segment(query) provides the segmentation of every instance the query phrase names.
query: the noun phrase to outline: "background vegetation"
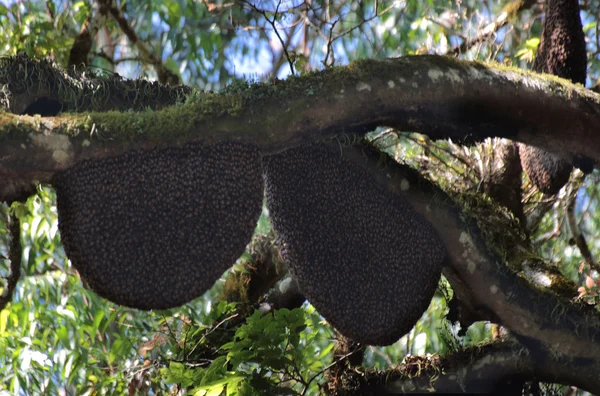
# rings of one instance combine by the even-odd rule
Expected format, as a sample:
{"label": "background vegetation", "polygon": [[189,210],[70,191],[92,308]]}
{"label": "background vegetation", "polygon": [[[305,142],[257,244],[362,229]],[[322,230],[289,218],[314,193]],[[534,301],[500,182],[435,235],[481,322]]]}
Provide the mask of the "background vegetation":
{"label": "background vegetation", "polygon": [[[106,1],[10,0],[0,5],[0,56],[25,53],[32,57],[48,57],[67,68],[77,38],[85,27],[97,32],[86,58],[95,73],[116,73],[129,78],[139,77],[194,86],[206,90],[218,90],[237,79],[263,80],[346,63],[363,58],[382,58],[425,53],[454,54],[466,59],[502,62],[530,69],[541,32],[542,5],[532,1],[510,3],[496,0],[316,1],[246,1],[124,0],[111,4],[118,13],[103,17],[99,10]],[[205,296],[175,310],[142,312],[113,305],[85,288],[64,254],[58,235],[55,197],[52,188],[41,187],[37,196],[30,198],[25,206],[0,207],[0,272],[8,273],[6,221],[8,210],[17,210],[22,222],[23,259],[21,265],[22,276],[11,303],[0,314],[0,388],[15,394],[164,394],[187,390],[192,394],[220,394],[223,389],[249,394],[255,390],[286,389],[291,393],[314,394],[325,388],[325,370],[358,350],[339,351],[340,338],[306,302],[301,309],[275,311],[275,315],[262,315],[246,297],[234,302],[224,298],[225,279],[247,273],[254,257],[248,251]],[[526,183],[526,210],[541,212],[533,238],[542,256],[580,286],[581,299],[597,304],[598,273],[591,269],[573,241],[567,218],[571,214],[587,239],[592,257],[599,256],[598,175],[597,171],[583,180],[577,177],[556,197],[541,196]],[[494,337],[495,327],[481,322],[461,331],[444,319],[450,292],[442,285],[427,311],[411,332],[392,346],[364,349],[363,366],[383,369],[399,364],[406,355],[441,354]],[[448,142],[433,143],[418,135],[390,136],[387,130],[377,130],[373,136],[381,138],[396,158],[430,171],[430,176],[474,193],[488,166],[490,144],[466,150]],[[598,0],[585,0],[581,4],[588,49],[588,86],[593,86],[600,72],[597,18],[600,4]],[[257,227],[257,235],[271,235],[266,210]],[[512,10],[507,20],[502,20],[502,10]]]}

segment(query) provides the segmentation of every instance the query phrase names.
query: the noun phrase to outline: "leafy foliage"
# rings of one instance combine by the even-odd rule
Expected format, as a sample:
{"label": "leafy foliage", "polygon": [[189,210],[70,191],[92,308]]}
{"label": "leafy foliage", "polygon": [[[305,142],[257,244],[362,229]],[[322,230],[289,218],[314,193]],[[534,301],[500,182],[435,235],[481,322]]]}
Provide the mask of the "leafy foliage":
{"label": "leafy foliage", "polygon": [[[0,273],[7,273],[7,215],[10,210],[21,218],[23,250],[21,279],[11,304],[0,313],[0,388],[15,394],[162,394],[184,390],[199,395],[274,393],[316,394],[324,380],[324,370],[333,363],[334,333],[309,304],[293,309],[261,310],[260,302],[227,303],[222,299],[223,281],[219,281],[205,296],[178,309],[158,312],[143,312],[115,306],[87,290],[65,256],[58,233],[54,191],[44,187],[21,207],[0,206]],[[117,7],[141,40],[168,70],[181,77],[181,82],[204,89],[218,89],[245,76],[258,79],[287,76],[291,71],[280,41],[265,16],[274,21],[287,50],[299,54],[295,69],[317,69],[365,58],[380,58],[419,53],[447,53],[469,38],[475,37],[503,10],[500,2],[430,0],[384,1],[312,1],[312,8],[298,0],[287,2],[276,12],[278,1],[185,1],[117,0]],[[65,67],[73,41],[94,8],[93,0],[62,2],[34,0],[10,1],[0,4],[0,56],[22,52],[34,57],[49,57]],[[375,137],[396,159],[419,166],[442,186],[476,192],[486,150],[464,149],[447,142],[433,143],[420,136],[387,134],[377,130]],[[547,198],[534,191],[528,195],[530,208],[547,203],[533,235],[540,256],[553,262],[566,275],[581,286],[580,294],[589,303],[598,303],[598,274],[582,264],[581,252],[572,243],[564,216],[573,193]],[[491,337],[490,324],[476,322],[461,339],[442,321],[447,309],[446,300],[439,292],[413,330],[392,346],[365,350],[363,365],[382,369],[395,366],[408,354],[445,353],[460,345],[474,344]],[[522,11],[492,35],[474,43],[461,57],[511,63],[527,68],[534,57],[541,31],[539,7]],[[104,38],[94,41],[89,57],[91,66],[128,77],[158,78],[157,67],[127,38],[115,20],[108,17],[102,32]],[[600,228],[598,212],[599,183],[597,171],[580,185],[570,185],[578,193],[575,213],[585,235],[597,235]],[[590,53],[598,53],[597,18],[600,1],[590,0],[582,16]],[[600,60],[590,56],[588,74],[592,83],[600,74]],[[263,233],[269,229],[268,212],[263,213],[257,231]],[[241,263],[250,256],[247,252],[224,278],[241,269]],[[598,258],[600,245],[590,243],[592,254]]]}
{"label": "leafy foliage", "polygon": [[[166,382],[185,388],[193,387],[189,394],[198,395],[219,395],[223,390],[229,395],[253,394],[258,391],[278,393],[284,389],[292,393],[308,388],[316,391],[318,383],[314,380],[323,373],[324,364],[333,346],[319,331],[304,331],[311,324],[307,312],[299,308],[290,311],[286,308],[264,314],[258,310],[246,319],[246,323],[236,328],[233,340],[220,346],[207,367],[199,367],[189,368],[190,362],[171,361],[168,367],[160,370]],[[205,347],[210,341],[204,335],[195,346]],[[230,305],[226,305],[222,302],[216,310],[225,312]],[[217,330],[220,323],[208,330],[205,335]]]}

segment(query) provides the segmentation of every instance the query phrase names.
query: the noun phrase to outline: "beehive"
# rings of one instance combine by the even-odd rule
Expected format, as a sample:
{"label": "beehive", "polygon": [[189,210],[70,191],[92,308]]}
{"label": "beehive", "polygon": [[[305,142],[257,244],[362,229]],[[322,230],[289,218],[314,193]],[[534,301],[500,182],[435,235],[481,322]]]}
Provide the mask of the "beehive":
{"label": "beehive", "polygon": [[[269,213],[275,230],[281,241],[282,253],[305,296],[327,320],[343,334],[358,342],[375,345],[391,344],[411,329],[426,309],[436,288],[445,254],[443,243],[432,226],[402,197],[392,193],[377,183],[365,168],[341,155],[337,143],[321,143],[292,149],[263,159]],[[361,151],[361,147],[343,149]]]}
{"label": "beehive", "polygon": [[[546,14],[543,32],[532,69],[536,72],[552,74],[578,83],[585,84],[587,64],[585,38],[579,13],[579,5],[577,0],[548,0],[546,7]],[[544,193],[555,194],[568,182],[573,165],[560,156],[532,146],[521,145],[520,149],[522,166],[532,182]]]}
{"label": "beehive", "polygon": [[256,145],[233,142],[223,142],[210,145],[190,144],[181,148],[167,148],[149,151],[130,151],[124,154],[97,160],[85,160],[54,176],[53,183],[56,188],[59,228],[66,253],[83,278],[97,294],[118,304],[141,309],[163,309],[178,306],[202,295],[243,252],[252,235],[262,208],[263,188],[260,151]]}

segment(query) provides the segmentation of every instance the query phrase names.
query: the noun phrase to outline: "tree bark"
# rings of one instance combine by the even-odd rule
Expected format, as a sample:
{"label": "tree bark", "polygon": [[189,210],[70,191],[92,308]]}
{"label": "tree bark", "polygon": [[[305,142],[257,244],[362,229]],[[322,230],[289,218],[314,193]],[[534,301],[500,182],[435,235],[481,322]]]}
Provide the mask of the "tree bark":
{"label": "tree bark", "polygon": [[333,387],[333,394],[339,395],[343,394],[378,395],[430,392],[451,394],[456,393],[522,395],[524,381],[539,381],[568,384],[585,389],[598,389],[597,366],[590,366],[584,363],[566,360],[556,357],[548,350],[543,350],[533,353],[517,341],[511,340],[502,340],[487,344],[467,348],[441,358],[436,356],[421,357],[417,356],[408,357],[403,363],[396,368],[384,371],[366,370],[355,367],[337,374],[336,382],[342,386]]}
{"label": "tree bark", "polygon": [[[390,126],[403,130],[422,132],[434,139],[451,138],[458,141],[478,141],[491,136],[503,137],[540,147],[570,158],[577,154],[600,159],[600,136],[594,132],[600,127],[600,96],[565,80],[549,76],[542,76],[503,66],[492,66],[437,56],[411,56],[393,59],[358,61],[346,67],[339,67],[285,80],[240,87],[235,85],[218,94],[193,95],[185,104],[174,105],[156,111],[110,112],[112,102],[122,104],[124,95],[117,87],[113,90],[99,89],[106,80],[86,81],[87,90],[78,90],[76,80],[70,79],[72,86],[60,86],[68,101],[60,100],[64,108],[78,111],[99,108],[105,111],[79,114],[65,114],[54,117],[29,117],[5,113],[0,115],[0,176],[5,182],[0,187],[0,200],[5,200],[19,186],[32,180],[49,181],[55,171],[66,168],[83,159],[114,155],[133,148],[148,148],[180,145],[190,141],[213,142],[217,140],[250,140],[259,144],[265,155],[309,142],[342,134],[363,134],[379,126]],[[31,85],[29,95],[18,94],[20,101],[35,96]],[[9,77],[36,80],[31,76],[9,76],[5,73],[0,82]],[[1,70],[8,69],[7,63],[18,61],[12,58],[5,61]],[[7,108],[25,108],[16,104]],[[112,101],[116,95],[122,100]],[[141,107],[138,99],[135,108]]]}

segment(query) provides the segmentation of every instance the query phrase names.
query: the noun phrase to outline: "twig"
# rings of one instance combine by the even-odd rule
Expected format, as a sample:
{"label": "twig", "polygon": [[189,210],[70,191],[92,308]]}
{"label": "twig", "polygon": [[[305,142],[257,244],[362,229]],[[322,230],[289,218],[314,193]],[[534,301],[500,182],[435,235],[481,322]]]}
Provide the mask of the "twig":
{"label": "twig", "polygon": [[[443,158],[432,150],[430,150],[430,155],[435,158],[447,168],[452,170],[455,174],[460,175],[468,179],[473,183],[475,183],[478,181],[468,172],[462,171],[454,167],[443,159]],[[455,159],[464,164],[467,168],[471,166],[470,164],[466,163],[466,161],[454,153],[434,143],[434,147],[439,150],[444,151]],[[425,146],[417,139],[406,134],[405,138],[422,147],[431,149],[431,146]]]}
{"label": "twig", "polygon": [[382,352],[378,348],[371,346],[369,346],[369,349],[375,354],[379,356],[384,360],[385,360],[388,367],[393,367],[394,365],[389,355]]}
{"label": "twig", "polygon": [[[271,70],[271,74],[273,78],[276,78],[280,69],[284,63],[288,60],[285,57],[285,53],[281,52],[278,57],[276,61],[275,61]],[[286,36],[285,48],[288,48],[291,44],[293,38],[296,33],[297,26],[299,26],[302,21],[299,17],[288,27],[292,29],[290,33]],[[267,31],[264,29],[260,32],[263,34]],[[268,36],[265,33],[265,39],[269,40]],[[275,53],[273,50],[272,55],[274,59]]]}
{"label": "twig", "polygon": [[329,55],[330,56],[331,54],[331,64],[332,66],[335,62],[335,54],[333,51],[333,39],[332,34],[333,36],[333,30],[335,26],[339,20],[335,20],[332,24],[330,29],[329,36],[327,43],[327,50],[326,55],[323,61],[323,66],[328,66]]}
{"label": "twig", "polygon": [[164,83],[170,83],[176,86],[179,82],[179,77],[163,65],[161,59],[154,54],[152,52],[138,37],[134,30],[130,26],[128,22],[116,6],[111,6],[109,9],[110,13],[129,40],[139,51],[143,58],[147,59],[149,63],[153,65],[156,69],[157,74],[159,77],[159,82]]}
{"label": "twig", "polygon": [[144,60],[141,58],[136,56],[130,57],[123,57],[118,59],[114,59],[104,52],[102,51],[100,52],[95,52],[93,55],[104,59],[108,62],[113,65],[115,65],[126,62],[141,62]]}
{"label": "twig", "polygon": [[566,214],[569,227],[574,239],[576,244],[579,249],[582,256],[591,269],[597,270],[600,274],[600,264],[594,261],[592,254],[589,248],[586,240],[583,234],[579,228],[579,226],[575,217],[575,206],[576,196],[572,199],[571,199],[567,207]]}
{"label": "twig", "polygon": [[258,13],[264,16],[265,20],[272,26],[273,30],[280,42],[285,55],[290,67],[291,74],[295,76],[293,61],[290,56],[288,52],[284,41],[278,31],[275,23],[277,15],[279,11],[279,8],[281,4],[281,1],[278,2],[277,6],[273,15],[273,19],[272,20],[267,17],[267,11],[259,9],[253,4],[246,0],[242,1],[249,6]]}
{"label": "twig", "polygon": [[0,311],[6,307],[8,303],[12,301],[13,293],[20,277],[20,267],[22,255],[22,250],[20,230],[20,220],[14,215],[8,215],[9,225],[9,233],[11,237],[9,248],[10,271],[6,279],[6,284],[0,298]]}
{"label": "twig", "polygon": [[311,377],[309,380],[306,384],[301,394],[301,395],[305,395],[309,388],[309,387],[313,380],[314,380],[328,370],[341,362],[345,359],[357,352],[360,348],[358,348],[342,356],[324,368],[319,372]]}
{"label": "twig", "polygon": [[[185,333],[183,344],[182,352],[182,356],[184,357],[186,356],[186,352],[188,335],[192,327],[190,324],[187,329]],[[185,325],[185,322],[184,323]]]}
{"label": "twig", "polygon": [[233,319],[239,316],[239,315],[240,314],[236,313],[234,314],[229,316],[220,321],[218,324],[210,328],[195,345],[190,351],[187,355],[186,360],[187,358],[188,360],[191,355],[207,336],[213,332],[218,328],[224,323],[229,320]]}
{"label": "twig", "polygon": [[448,54],[456,56],[460,55],[468,51],[474,46],[483,42],[496,33],[499,29],[507,24],[509,20],[521,11],[531,8],[536,2],[536,0],[515,0],[505,6],[499,16],[492,22],[482,28],[480,34],[473,38],[465,39],[461,45],[449,51]]}
{"label": "twig", "polygon": [[393,3],[391,5],[387,7],[379,13],[377,13],[369,18],[365,19],[358,24],[352,27],[336,36],[333,40],[334,41],[348,34],[374,19],[383,15],[396,6],[396,5],[397,4]]}
{"label": "twig", "polygon": [[172,330],[165,315],[162,313],[161,312],[161,316],[167,328],[169,334],[173,340],[174,341],[176,342],[177,339],[176,336]]}
{"label": "twig", "polygon": [[320,36],[325,40],[329,40],[326,34],[320,29],[320,27],[313,23],[308,16],[306,10],[302,11],[295,10],[294,12],[297,16],[303,20],[305,25],[312,27],[317,33]]}

